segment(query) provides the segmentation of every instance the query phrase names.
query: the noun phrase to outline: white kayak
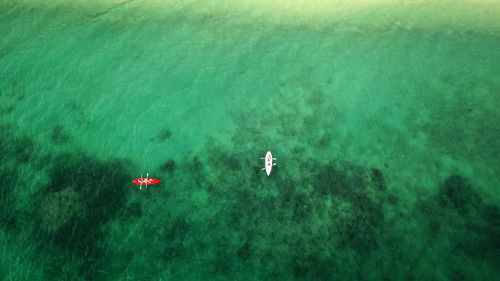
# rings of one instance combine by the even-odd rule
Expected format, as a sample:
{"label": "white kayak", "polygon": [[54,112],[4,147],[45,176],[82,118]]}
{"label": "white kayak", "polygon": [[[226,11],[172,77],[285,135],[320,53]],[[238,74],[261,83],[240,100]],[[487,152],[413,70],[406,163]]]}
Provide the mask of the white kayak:
{"label": "white kayak", "polygon": [[277,164],[272,161],[277,159],[275,158],[273,158],[271,153],[269,150],[266,154],[265,158],[262,157],[260,158],[265,160],[265,167],[261,170],[266,170],[267,175],[269,176],[271,172],[273,166]]}

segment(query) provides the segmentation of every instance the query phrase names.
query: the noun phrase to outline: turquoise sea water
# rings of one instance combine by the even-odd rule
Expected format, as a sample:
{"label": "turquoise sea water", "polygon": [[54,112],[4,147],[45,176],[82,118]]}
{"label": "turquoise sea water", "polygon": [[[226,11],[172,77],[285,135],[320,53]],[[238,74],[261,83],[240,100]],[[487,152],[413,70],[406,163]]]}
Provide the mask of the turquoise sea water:
{"label": "turquoise sea water", "polygon": [[[235,14],[193,14],[189,6],[148,9],[135,2],[93,9],[67,5],[29,5],[10,1],[0,5],[0,155],[1,190],[0,205],[0,280],[497,280],[500,276],[500,178],[500,129],[500,33],[497,26],[479,28],[448,24],[425,27],[370,23],[370,14],[321,25],[287,24],[263,20],[258,13],[243,19]],[[131,181],[148,171],[163,182],[141,190]],[[278,159],[269,178],[261,170],[267,149]]]}

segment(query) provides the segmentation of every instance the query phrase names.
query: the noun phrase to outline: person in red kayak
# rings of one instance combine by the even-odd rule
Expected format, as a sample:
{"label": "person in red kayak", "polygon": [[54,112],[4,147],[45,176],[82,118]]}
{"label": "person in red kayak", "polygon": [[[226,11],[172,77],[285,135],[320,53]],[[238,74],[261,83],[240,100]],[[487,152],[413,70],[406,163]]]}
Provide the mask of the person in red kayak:
{"label": "person in red kayak", "polygon": [[140,185],[140,189],[142,189],[143,186],[148,187],[148,185],[152,185],[161,182],[161,180],[156,179],[152,178],[149,178],[149,171],[144,179],[141,174],[141,177],[134,180],[133,181],[135,184]]}

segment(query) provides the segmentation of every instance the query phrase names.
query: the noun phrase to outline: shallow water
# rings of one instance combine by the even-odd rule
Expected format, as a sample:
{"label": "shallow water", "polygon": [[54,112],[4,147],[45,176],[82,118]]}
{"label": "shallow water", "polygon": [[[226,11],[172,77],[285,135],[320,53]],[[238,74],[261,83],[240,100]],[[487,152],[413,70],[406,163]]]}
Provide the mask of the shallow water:
{"label": "shallow water", "polygon": [[[26,4],[11,1],[0,5],[0,88],[1,156],[0,280],[481,280],[498,280],[500,241],[499,145],[500,98],[500,26],[469,13],[461,24],[453,24],[452,17],[420,8],[396,10],[381,6],[379,12],[354,13],[334,18],[298,19],[295,25],[279,17],[269,20],[257,10],[243,14],[214,6],[205,9],[195,4],[149,7],[142,1],[112,5]],[[131,181],[148,172],[163,182],[140,191]],[[279,160],[270,177],[260,170],[267,149]],[[405,20],[390,23],[383,15]],[[427,21],[421,14],[435,16]]]}

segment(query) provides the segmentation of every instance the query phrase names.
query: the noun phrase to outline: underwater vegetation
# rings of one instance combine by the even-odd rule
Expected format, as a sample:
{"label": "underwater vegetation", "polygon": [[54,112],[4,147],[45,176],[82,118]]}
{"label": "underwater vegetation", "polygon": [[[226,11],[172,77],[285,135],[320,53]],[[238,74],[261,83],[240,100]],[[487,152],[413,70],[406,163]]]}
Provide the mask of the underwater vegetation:
{"label": "underwater vegetation", "polygon": [[69,251],[75,257],[85,261],[79,269],[83,277],[90,278],[96,274],[96,268],[103,257],[106,234],[102,227],[108,221],[116,218],[119,213],[123,211],[130,189],[125,188],[130,180],[127,171],[127,164],[119,160],[102,161],[98,159],[79,154],[62,154],[54,157],[48,166],[49,183],[38,192],[37,196],[42,198],[35,210],[38,226],[35,231],[36,235],[50,245],[54,245],[60,249]]}
{"label": "underwater vegetation", "polygon": [[[458,174],[450,175],[437,186],[435,194],[411,207],[409,215],[395,208],[398,204],[398,195],[388,189],[383,168],[365,167],[337,159],[322,163],[308,159],[304,163],[297,161],[305,171],[301,177],[292,174],[295,168],[279,163],[269,178],[242,147],[240,151],[228,150],[214,142],[208,142],[202,153],[176,161],[168,159],[158,168],[169,175],[164,188],[152,188],[139,192],[130,183],[130,169],[134,165],[125,160],[115,159],[103,160],[78,151],[50,155],[38,151],[36,142],[19,134],[15,135],[7,125],[0,147],[4,161],[0,168],[3,177],[14,183],[24,181],[14,166],[32,164],[37,173],[44,173],[48,179],[31,195],[32,210],[16,210],[16,191],[3,181],[1,188],[1,230],[19,234],[30,232],[35,237],[38,253],[44,256],[44,275],[51,280],[104,280],[111,276],[120,277],[128,267],[138,280],[153,280],[169,274],[180,278],[185,275],[218,281],[228,276],[254,276],[264,280],[343,280],[347,278],[369,280],[374,277],[385,280],[418,279],[424,275],[418,271],[430,265],[426,261],[434,255],[454,259],[457,265],[444,271],[449,280],[470,280],[476,273],[460,265],[468,262],[489,264],[480,274],[493,278],[498,272],[494,268],[499,261],[500,238],[500,207],[487,203],[468,178]],[[409,239],[426,241],[416,248],[422,253],[418,258],[412,257],[412,246],[405,243]],[[411,260],[415,270],[402,267],[400,260]],[[33,228],[17,228],[19,221]],[[450,240],[450,246],[444,247],[439,243]],[[389,209],[394,213],[390,220],[386,215]],[[411,229],[414,223],[423,229]],[[402,225],[409,230],[400,231]]]}
{"label": "underwater vegetation", "polygon": [[[210,206],[217,206],[215,215],[206,218],[208,233],[217,238],[215,242],[199,236],[194,232],[187,235],[196,237],[191,239],[204,241],[208,252],[217,253],[209,263],[207,276],[231,276],[240,272],[242,264],[253,265],[251,271],[262,279],[274,278],[278,280],[302,279],[307,280],[334,280],[342,275],[342,269],[338,267],[338,258],[344,255],[353,255],[356,263],[363,264],[379,246],[379,238],[389,225],[385,220],[383,209],[388,200],[385,192],[387,188],[383,174],[379,169],[361,167],[345,162],[337,161],[321,164],[308,159],[307,163],[308,171],[303,178],[290,177],[285,166],[277,166],[269,178],[257,167],[251,169],[243,167],[252,167],[252,159],[247,158],[243,152],[228,152],[214,143],[207,145],[203,159],[210,159],[210,178],[203,173],[197,178],[196,185],[210,187],[206,189]],[[177,167],[176,174],[188,168],[181,162]],[[200,166],[209,166],[202,159]],[[211,168],[220,164],[220,171]]]}
{"label": "underwater vegetation", "polygon": [[[32,242],[38,248],[37,252],[45,265],[44,270],[51,280],[72,279],[76,276],[94,281],[99,276],[98,272],[106,252],[106,232],[102,226],[125,212],[134,217],[125,205],[130,189],[125,188],[130,182],[128,170],[129,163],[122,160],[102,160],[78,151],[73,153],[47,154],[45,148],[24,134],[15,126],[2,124],[1,128],[3,133],[0,139],[0,175],[3,179],[0,183],[0,224],[1,230],[19,237],[25,236],[36,237]],[[43,174],[47,176],[47,181],[37,181],[38,185],[34,187],[31,182]],[[56,126],[53,131],[58,135],[63,128]],[[31,202],[26,205],[29,209],[18,207],[25,201]],[[54,143],[59,144],[61,139],[57,137]],[[33,192],[26,191],[32,187],[37,189]],[[38,257],[33,257],[33,262],[37,261]]]}
{"label": "underwater vegetation", "polygon": [[81,196],[71,187],[55,192],[51,192],[45,195],[41,202],[40,210],[41,220],[41,227],[44,232],[50,235],[55,234],[63,227],[71,223],[72,220],[83,219],[84,215],[84,209]]}
{"label": "underwater vegetation", "polygon": [[0,225],[14,230],[16,226],[16,211],[15,213],[16,199],[13,190],[16,186],[23,185],[25,181],[19,173],[19,167],[28,163],[32,157],[31,156],[35,149],[35,145],[33,141],[25,136],[21,136],[14,133],[18,128],[15,126],[1,123],[0,128],[2,135],[0,138],[0,176],[2,179],[0,182]]}
{"label": "underwater vegetation", "polygon": [[0,226],[10,229],[15,228],[16,224],[16,219],[15,212],[11,212],[14,208],[15,204],[15,199],[12,193],[12,184],[20,180],[19,179],[14,168],[8,168],[3,165],[0,168],[0,175],[3,180],[0,184],[0,213],[2,214],[0,217]]}
{"label": "underwater vegetation", "polygon": [[468,178],[458,174],[451,174],[439,185],[437,193],[433,196],[417,204],[415,211],[418,216],[418,225],[427,225],[421,235],[427,239],[427,249],[438,249],[439,255],[455,261],[455,269],[451,268],[448,274],[450,280],[470,280],[478,276],[478,271],[469,269],[461,264],[476,264],[489,265],[489,269],[481,269],[481,280],[491,278],[495,279],[499,272],[495,268],[500,260],[499,254],[500,248],[500,228],[498,224],[500,217],[500,208],[487,202],[472,184]]}
{"label": "underwater vegetation", "polygon": [[435,200],[441,207],[437,213],[438,217],[437,219],[443,222],[444,227],[451,228],[459,231],[459,235],[454,236],[452,240],[457,250],[462,252],[468,256],[491,262],[492,266],[500,261],[500,227],[498,223],[500,220],[500,207],[485,203],[481,197],[471,184],[468,179],[458,175],[450,175],[441,186]]}

